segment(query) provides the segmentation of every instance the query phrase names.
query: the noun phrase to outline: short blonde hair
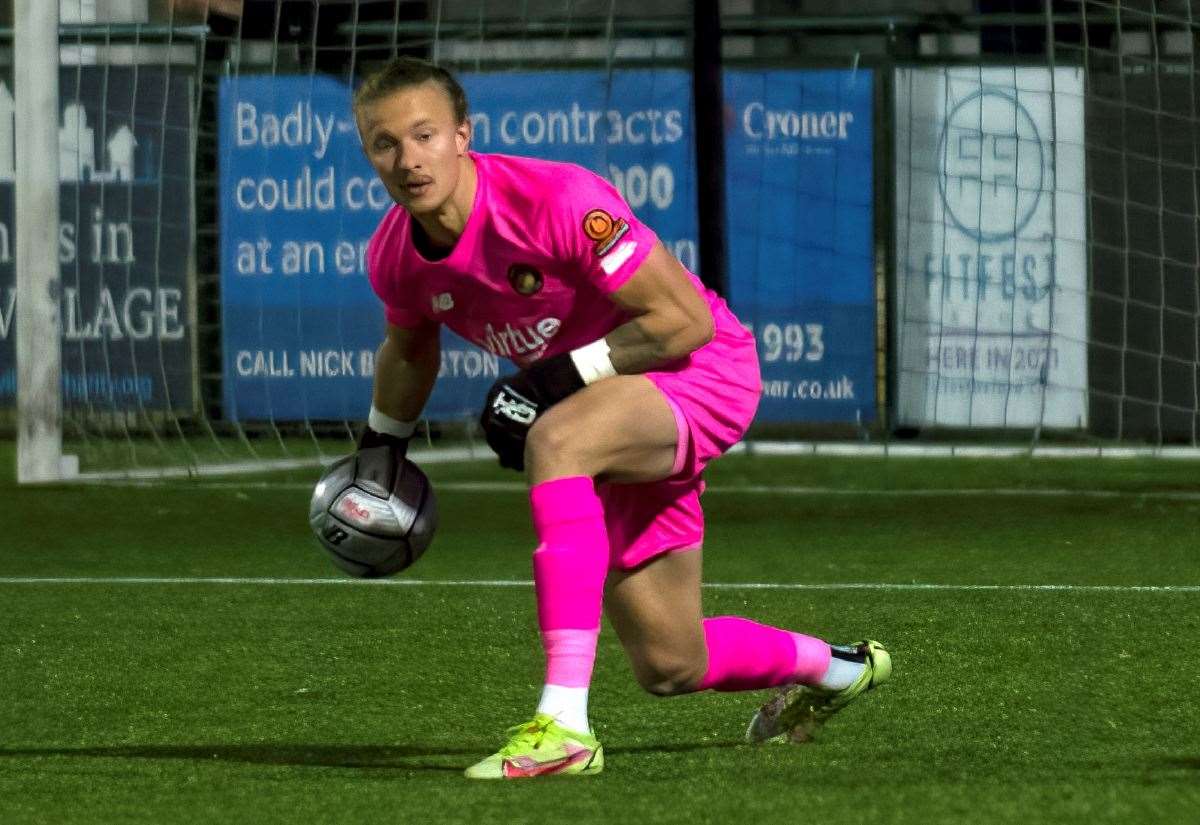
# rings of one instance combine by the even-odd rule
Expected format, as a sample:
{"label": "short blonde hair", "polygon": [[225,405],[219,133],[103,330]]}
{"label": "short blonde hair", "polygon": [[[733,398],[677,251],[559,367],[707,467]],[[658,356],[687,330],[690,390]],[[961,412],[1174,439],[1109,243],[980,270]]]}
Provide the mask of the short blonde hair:
{"label": "short blonde hair", "polygon": [[457,124],[464,122],[468,116],[468,104],[465,92],[450,72],[425,60],[407,56],[401,56],[393,59],[379,70],[368,76],[355,92],[352,105],[355,113],[401,89],[429,82],[437,83],[450,99]]}

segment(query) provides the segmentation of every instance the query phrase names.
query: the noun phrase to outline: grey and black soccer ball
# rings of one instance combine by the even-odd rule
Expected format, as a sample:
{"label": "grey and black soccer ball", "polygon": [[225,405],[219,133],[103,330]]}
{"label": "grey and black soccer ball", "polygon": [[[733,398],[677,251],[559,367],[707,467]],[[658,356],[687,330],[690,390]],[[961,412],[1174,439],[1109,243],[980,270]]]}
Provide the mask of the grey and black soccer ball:
{"label": "grey and black soccer ball", "polygon": [[392,575],[409,567],[426,551],[432,540],[437,526],[437,504],[431,483],[417,465],[404,458],[398,458],[389,447],[376,447],[359,451],[336,461],[323,473],[314,490],[309,509],[309,522],[317,538],[339,568],[356,577],[374,578]]}

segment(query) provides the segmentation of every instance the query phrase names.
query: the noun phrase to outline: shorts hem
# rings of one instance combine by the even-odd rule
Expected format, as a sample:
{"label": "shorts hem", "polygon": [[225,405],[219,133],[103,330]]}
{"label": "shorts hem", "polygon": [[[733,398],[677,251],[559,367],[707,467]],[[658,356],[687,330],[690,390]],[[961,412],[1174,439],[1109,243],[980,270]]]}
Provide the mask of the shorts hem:
{"label": "shorts hem", "polygon": [[635,570],[662,556],[678,554],[701,550],[703,546],[703,540],[696,540],[673,547],[664,547],[640,555],[629,561],[619,557],[611,559],[609,569],[625,572]]}
{"label": "shorts hem", "polygon": [[677,435],[676,449],[673,463],[669,477],[678,476],[686,466],[688,453],[691,441],[691,433],[690,424],[680,404],[666,391],[656,383],[656,388],[664,399],[671,411],[675,420]]}

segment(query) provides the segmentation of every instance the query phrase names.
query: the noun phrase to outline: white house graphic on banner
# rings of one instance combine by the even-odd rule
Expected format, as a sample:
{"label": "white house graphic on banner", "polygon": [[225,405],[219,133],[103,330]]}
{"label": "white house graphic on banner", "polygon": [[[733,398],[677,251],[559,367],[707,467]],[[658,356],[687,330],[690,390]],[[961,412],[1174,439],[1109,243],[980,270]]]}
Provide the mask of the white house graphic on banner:
{"label": "white house graphic on banner", "polygon": [[[95,130],[89,123],[86,109],[79,101],[68,103],[64,109],[59,131],[59,174],[61,182],[129,182],[134,180],[134,157],[138,143],[128,124],[122,124],[111,134],[105,145],[105,168],[97,166]],[[14,98],[6,83],[0,79],[0,182],[15,181],[15,137]]]}

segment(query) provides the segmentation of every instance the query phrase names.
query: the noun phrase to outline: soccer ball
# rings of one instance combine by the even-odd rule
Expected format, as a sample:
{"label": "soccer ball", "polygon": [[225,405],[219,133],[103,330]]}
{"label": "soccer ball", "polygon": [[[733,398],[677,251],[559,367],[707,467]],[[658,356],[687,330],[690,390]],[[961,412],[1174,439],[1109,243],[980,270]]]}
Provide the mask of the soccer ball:
{"label": "soccer ball", "polygon": [[359,451],[336,461],[322,475],[313,492],[309,512],[309,522],[318,540],[338,567],[356,577],[373,578],[391,575],[409,567],[425,552],[432,540],[437,524],[437,505],[433,489],[424,473],[414,463],[403,458],[397,460],[389,447],[376,447]]}

